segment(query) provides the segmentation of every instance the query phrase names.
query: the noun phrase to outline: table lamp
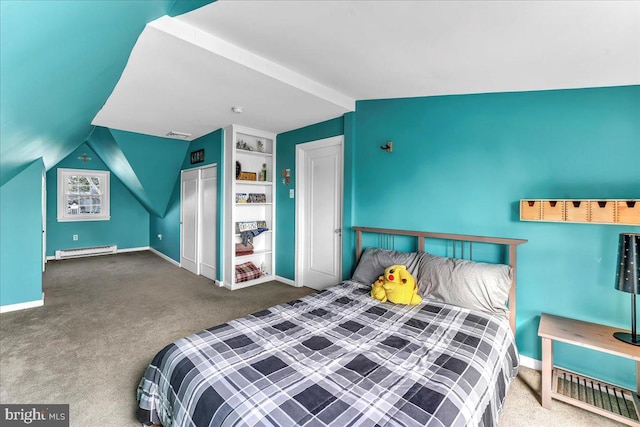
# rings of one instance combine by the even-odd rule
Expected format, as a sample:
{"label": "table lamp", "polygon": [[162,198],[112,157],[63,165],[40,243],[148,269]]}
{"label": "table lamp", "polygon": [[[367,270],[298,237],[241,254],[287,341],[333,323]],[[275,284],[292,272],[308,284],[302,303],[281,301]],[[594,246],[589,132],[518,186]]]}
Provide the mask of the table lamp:
{"label": "table lamp", "polygon": [[621,332],[615,332],[614,337],[622,341],[633,345],[640,346],[636,328],[636,295],[640,293],[640,234],[625,233],[621,233],[619,237],[619,241],[618,264],[617,268],[615,288],[621,291],[630,293],[632,298],[631,315],[632,326],[631,333]]}

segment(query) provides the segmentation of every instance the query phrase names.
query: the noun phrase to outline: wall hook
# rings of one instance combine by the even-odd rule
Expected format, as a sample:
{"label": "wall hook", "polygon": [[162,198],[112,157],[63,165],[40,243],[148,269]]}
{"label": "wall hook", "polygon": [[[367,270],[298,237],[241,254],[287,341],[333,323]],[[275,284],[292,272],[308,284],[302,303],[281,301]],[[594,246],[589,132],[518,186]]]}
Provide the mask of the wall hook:
{"label": "wall hook", "polygon": [[383,150],[385,150],[390,153],[393,151],[393,143],[392,141],[388,141],[385,146],[381,146],[379,147]]}

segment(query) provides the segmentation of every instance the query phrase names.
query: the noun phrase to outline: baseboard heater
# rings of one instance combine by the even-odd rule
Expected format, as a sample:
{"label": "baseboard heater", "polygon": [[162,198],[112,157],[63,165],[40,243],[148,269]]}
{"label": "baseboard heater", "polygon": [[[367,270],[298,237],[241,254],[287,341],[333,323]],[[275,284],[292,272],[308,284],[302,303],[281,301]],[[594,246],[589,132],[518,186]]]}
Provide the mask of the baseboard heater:
{"label": "baseboard heater", "polygon": [[107,246],[101,246],[81,248],[58,250],[56,250],[55,255],[55,259],[58,260],[72,258],[92,256],[99,255],[109,254],[113,254],[117,252],[117,245],[109,245]]}

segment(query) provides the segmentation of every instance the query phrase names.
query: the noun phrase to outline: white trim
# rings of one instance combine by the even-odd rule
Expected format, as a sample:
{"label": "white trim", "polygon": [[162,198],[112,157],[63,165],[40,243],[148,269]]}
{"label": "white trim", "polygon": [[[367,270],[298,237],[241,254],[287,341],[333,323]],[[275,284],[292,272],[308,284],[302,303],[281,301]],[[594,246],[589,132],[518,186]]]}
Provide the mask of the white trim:
{"label": "white trim", "polygon": [[148,250],[167,261],[173,264],[178,267],[181,267],[181,264],[163,253],[149,246]]}
{"label": "white trim", "polygon": [[125,253],[130,252],[145,251],[150,249],[150,247],[148,246],[143,246],[145,247],[140,247],[128,248],[118,249],[116,253]]}
{"label": "white trim", "polygon": [[[110,171],[87,169],[74,169],[58,168],[57,173],[57,222],[64,222],[91,221],[106,221],[110,220]],[[67,187],[67,177],[71,175],[77,175],[90,177],[93,176],[99,178],[102,186],[101,192],[97,195],[93,195],[89,197],[99,197],[101,201],[101,214],[86,214],[71,215],[67,214],[67,198],[68,194]]]}
{"label": "white trim", "polygon": [[281,276],[275,275],[274,278],[274,280],[281,282],[294,287],[302,287],[302,285],[298,285],[295,281]]}
{"label": "white trim", "polygon": [[216,279],[214,282],[217,286],[221,287],[225,287],[222,281]]}
{"label": "white trim", "polygon": [[543,370],[542,369],[542,362],[539,360],[529,357],[521,355],[520,356],[520,365],[525,367],[539,371]]}
{"label": "white trim", "polygon": [[40,300],[36,300],[22,303],[11,304],[0,306],[0,313],[4,313],[38,307],[44,305],[44,291]]}

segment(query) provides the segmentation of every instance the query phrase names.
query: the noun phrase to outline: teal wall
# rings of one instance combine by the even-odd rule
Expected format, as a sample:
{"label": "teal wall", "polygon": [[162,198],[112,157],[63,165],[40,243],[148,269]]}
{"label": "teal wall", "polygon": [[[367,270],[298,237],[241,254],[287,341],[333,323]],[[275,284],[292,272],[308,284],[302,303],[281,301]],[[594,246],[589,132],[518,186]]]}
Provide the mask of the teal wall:
{"label": "teal wall", "polygon": [[[630,327],[630,295],[614,290],[617,235],[622,232],[640,232],[640,227],[601,225],[519,222],[518,200],[525,198],[640,198],[640,86],[627,87],[395,99],[357,102],[355,123],[354,202],[353,225],[520,238],[530,241],[519,248],[517,342],[522,355],[540,359],[540,342],[537,333],[540,314],[544,312],[626,328]],[[557,364],[629,387],[634,386],[634,367],[632,362],[569,346],[557,345]],[[395,142],[393,154],[378,149],[388,140]]]}
{"label": "teal wall", "polygon": [[138,181],[141,185],[142,191],[132,191],[150,213],[161,216],[165,213],[174,183],[175,177],[179,173],[182,161],[189,146],[189,142],[185,141],[111,129],[109,130],[122,154],[131,167],[134,176],[121,176],[120,179],[131,189],[136,187],[126,184]]}
{"label": "teal wall", "polygon": [[[47,172],[47,256],[54,256],[56,250],[92,246],[116,244],[120,249],[144,247],[149,246],[149,213],[122,183],[115,174],[111,173],[110,179],[111,219],[107,221],[57,222],[57,168],[104,170],[110,170],[101,159],[86,143],[81,146]],[[93,159],[84,164],[81,159],[77,159],[85,153]],[[73,242],[72,235],[78,234],[78,240]]]}
{"label": "teal wall", "polygon": [[[292,280],[295,276],[295,198],[289,198],[289,189],[296,189],[295,175],[296,171],[296,145],[302,143],[313,141],[344,134],[344,117],[340,117],[299,129],[294,130],[277,135],[276,152],[276,178],[275,182],[276,190],[276,275]],[[291,169],[291,179],[289,185],[284,185],[279,177],[281,169]],[[345,140],[345,151],[350,150],[352,145]],[[345,183],[349,171],[345,167]],[[345,187],[345,196],[348,194]]]}
{"label": "teal wall", "polygon": [[[156,215],[150,215],[149,239],[150,247],[160,252],[179,263],[180,261],[180,174],[175,181],[174,185],[164,218]],[[162,240],[157,236],[162,234]]]}
{"label": "teal wall", "polygon": [[42,297],[42,178],[44,167],[42,160],[38,158],[12,179],[0,187],[0,303],[1,306],[40,300]]}
{"label": "teal wall", "polygon": [[[222,278],[222,270],[223,264],[222,260],[223,252],[222,237],[223,229],[222,222],[224,215],[223,204],[224,184],[223,180],[224,172],[223,158],[224,136],[224,131],[220,129],[212,133],[199,138],[191,142],[188,147],[181,163],[181,170],[213,164],[217,164],[218,186],[217,190],[218,198],[218,208],[217,215],[218,221],[217,240],[217,271],[218,279]],[[179,173],[173,185],[173,190],[169,199],[165,215],[161,217],[157,215],[152,215],[150,220],[149,235],[150,246],[180,263],[180,175]],[[200,149],[205,149],[205,162],[194,165],[190,165],[190,153]],[[162,234],[162,240],[158,239],[158,234]]]}

